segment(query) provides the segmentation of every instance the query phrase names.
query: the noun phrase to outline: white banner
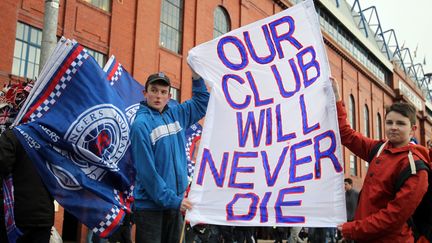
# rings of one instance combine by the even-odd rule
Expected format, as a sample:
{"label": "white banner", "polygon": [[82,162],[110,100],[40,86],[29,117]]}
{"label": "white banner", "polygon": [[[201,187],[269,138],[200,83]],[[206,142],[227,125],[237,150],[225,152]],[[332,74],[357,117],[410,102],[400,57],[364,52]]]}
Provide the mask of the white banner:
{"label": "white banner", "polygon": [[198,154],[193,182],[189,196],[194,208],[186,215],[192,224],[205,223],[222,225],[291,226],[334,226],[347,220],[343,184],[343,165],[334,96],[329,78],[329,66],[324,47],[317,15],[312,1],[308,0],[277,14],[230,32],[216,39],[193,48],[189,53],[188,62],[207,82],[211,89],[211,95]]}

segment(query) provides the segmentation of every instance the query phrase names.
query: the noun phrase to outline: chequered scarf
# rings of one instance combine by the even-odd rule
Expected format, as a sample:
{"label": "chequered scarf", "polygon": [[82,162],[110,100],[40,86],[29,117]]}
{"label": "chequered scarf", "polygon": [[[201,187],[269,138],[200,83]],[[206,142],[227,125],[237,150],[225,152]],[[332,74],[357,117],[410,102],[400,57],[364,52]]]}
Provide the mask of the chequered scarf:
{"label": "chequered scarf", "polygon": [[14,191],[12,175],[10,174],[4,179],[3,180],[3,196],[4,210],[5,222],[7,233],[8,239],[10,243],[15,243],[17,240],[22,234],[22,233],[16,225],[15,223],[14,212]]}

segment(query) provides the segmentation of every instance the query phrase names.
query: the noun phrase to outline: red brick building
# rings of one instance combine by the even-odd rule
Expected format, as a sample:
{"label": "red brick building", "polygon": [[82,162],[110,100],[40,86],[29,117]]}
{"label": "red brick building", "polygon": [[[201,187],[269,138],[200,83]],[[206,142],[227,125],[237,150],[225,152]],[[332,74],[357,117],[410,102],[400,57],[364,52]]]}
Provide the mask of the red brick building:
{"label": "red brick building", "polygon": [[[87,48],[102,66],[112,53],[137,80],[143,82],[149,74],[162,70],[170,76],[177,99],[183,101],[191,96],[191,72],[186,61],[188,51],[195,46],[236,28],[271,15],[291,6],[300,0],[155,0],[151,1],[139,0],[60,0],[57,35],[76,40]],[[360,0],[351,0],[349,5],[345,0],[315,0],[333,76],[340,81],[343,98],[349,109],[350,122],[355,129],[371,137],[383,138],[385,107],[395,101],[402,100],[413,103],[418,109],[418,129],[416,133],[417,140],[424,145],[432,136],[432,107],[427,88],[423,87],[426,76],[417,64],[405,60],[404,55],[410,51],[405,48],[400,49],[393,31],[384,31],[365,17],[360,7]],[[44,0],[1,0],[0,5],[1,22],[0,27],[0,85],[12,82],[20,82],[37,77],[38,72],[44,10]],[[84,239],[85,233],[84,227],[78,226],[74,219],[59,208],[56,225],[66,240],[77,241]],[[356,187],[361,187],[368,165],[344,149],[345,175],[353,178]]]}

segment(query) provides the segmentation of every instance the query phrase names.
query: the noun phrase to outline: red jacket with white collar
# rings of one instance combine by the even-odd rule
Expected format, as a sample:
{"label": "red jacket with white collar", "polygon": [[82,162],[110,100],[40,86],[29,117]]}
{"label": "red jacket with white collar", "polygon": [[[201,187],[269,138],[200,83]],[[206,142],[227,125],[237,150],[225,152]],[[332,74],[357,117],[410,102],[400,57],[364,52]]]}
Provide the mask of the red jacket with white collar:
{"label": "red jacket with white collar", "polygon": [[[396,181],[402,170],[409,166],[408,152],[411,151],[415,160],[430,161],[428,151],[425,147],[411,144],[398,148],[394,148],[391,143],[387,143],[381,153],[373,158],[369,165],[360,196],[358,206],[355,214],[354,221],[343,224],[342,229],[342,235],[347,239],[357,240],[355,242],[378,242],[382,243],[389,242],[393,243],[402,242],[414,242],[411,230],[406,222],[414,212],[427,190],[428,184],[428,176],[426,171],[422,170],[413,175],[408,178],[403,186],[396,192],[395,186]],[[347,122],[347,116],[343,102],[337,102],[338,118],[342,144],[363,160],[368,160],[372,150],[380,141],[371,139],[366,137],[352,129]]]}

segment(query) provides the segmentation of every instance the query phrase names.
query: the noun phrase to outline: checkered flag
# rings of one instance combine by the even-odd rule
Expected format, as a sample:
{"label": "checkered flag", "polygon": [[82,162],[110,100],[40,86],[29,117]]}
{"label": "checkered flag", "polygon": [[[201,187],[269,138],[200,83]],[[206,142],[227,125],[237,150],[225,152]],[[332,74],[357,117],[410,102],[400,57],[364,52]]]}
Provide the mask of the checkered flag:
{"label": "checkered flag", "polygon": [[195,161],[193,159],[193,155],[195,152],[197,148],[196,146],[198,141],[200,140],[202,131],[202,127],[198,122],[187,129],[186,134],[186,149],[187,165],[188,179],[191,183],[194,172],[195,165]]}

